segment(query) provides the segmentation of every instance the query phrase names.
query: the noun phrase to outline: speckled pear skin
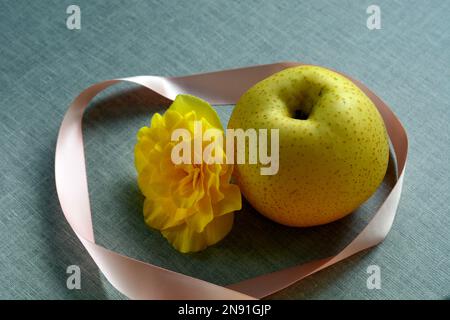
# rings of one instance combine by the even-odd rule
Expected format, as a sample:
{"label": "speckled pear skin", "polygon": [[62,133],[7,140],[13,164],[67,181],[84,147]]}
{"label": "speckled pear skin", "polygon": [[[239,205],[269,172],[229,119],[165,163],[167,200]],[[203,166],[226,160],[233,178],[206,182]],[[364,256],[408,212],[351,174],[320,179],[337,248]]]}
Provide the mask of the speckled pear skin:
{"label": "speckled pear skin", "polygon": [[315,66],[300,66],[283,70],[258,83],[248,90],[239,100],[229,121],[228,128],[279,129],[279,170],[276,175],[266,176],[260,174],[260,165],[244,164],[236,165],[235,174],[242,192],[251,205],[268,218],[285,225],[302,227],[319,225],[331,222],[346,216],[357,208],[373,194],[384,178],[389,160],[389,148],[387,132],[380,114],[370,99],[354,84],[346,78],[326,68]]}

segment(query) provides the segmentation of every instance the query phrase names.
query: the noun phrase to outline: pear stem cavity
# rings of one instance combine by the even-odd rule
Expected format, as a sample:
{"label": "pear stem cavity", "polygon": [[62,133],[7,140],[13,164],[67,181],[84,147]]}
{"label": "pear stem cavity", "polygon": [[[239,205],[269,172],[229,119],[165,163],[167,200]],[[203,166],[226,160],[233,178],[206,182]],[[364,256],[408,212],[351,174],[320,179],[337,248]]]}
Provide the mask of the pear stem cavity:
{"label": "pear stem cavity", "polygon": [[302,110],[298,109],[294,111],[294,118],[300,120],[307,120],[309,116],[310,115]]}
{"label": "pear stem cavity", "polygon": [[308,120],[312,110],[322,96],[324,92],[325,87],[323,86],[319,88],[309,88],[309,90],[306,90],[307,94],[301,97],[301,102],[300,106],[295,107],[292,114],[292,118],[299,120]]}

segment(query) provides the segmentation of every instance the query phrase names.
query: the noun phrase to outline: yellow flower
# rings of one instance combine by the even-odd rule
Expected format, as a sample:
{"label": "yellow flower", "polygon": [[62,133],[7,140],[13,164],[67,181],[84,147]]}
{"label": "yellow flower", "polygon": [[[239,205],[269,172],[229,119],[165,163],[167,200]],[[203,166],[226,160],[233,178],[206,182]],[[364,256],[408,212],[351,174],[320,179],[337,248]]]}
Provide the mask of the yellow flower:
{"label": "yellow flower", "polygon": [[[231,229],[233,223],[234,211],[241,209],[241,195],[238,186],[230,183],[233,166],[225,162],[209,164],[203,161],[198,164],[175,164],[171,157],[173,147],[180,141],[171,141],[171,134],[176,129],[187,129],[194,138],[194,121],[201,121],[203,130],[212,129],[219,130],[223,137],[223,129],[216,112],[208,103],[196,97],[189,95],[178,95],[170,107],[162,116],[156,112],[152,118],[150,127],[142,127],[137,134],[137,143],[135,147],[135,165],[137,170],[139,187],[145,197],[144,208],[144,215],[145,221],[149,226],[160,230],[163,236],[178,250],[182,252],[192,252],[201,250],[216,243],[225,237]],[[225,152],[220,148],[220,153],[225,160]],[[202,141],[202,146],[211,143]]]}

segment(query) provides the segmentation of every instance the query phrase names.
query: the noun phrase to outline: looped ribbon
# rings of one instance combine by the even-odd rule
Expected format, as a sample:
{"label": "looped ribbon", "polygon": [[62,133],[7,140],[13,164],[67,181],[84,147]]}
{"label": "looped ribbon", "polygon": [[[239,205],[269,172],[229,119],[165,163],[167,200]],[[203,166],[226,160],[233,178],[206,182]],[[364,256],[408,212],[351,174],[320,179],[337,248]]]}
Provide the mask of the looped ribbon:
{"label": "looped ribbon", "polygon": [[224,287],[121,255],[95,243],[90,206],[84,152],[82,134],[82,116],[89,102],[101,91],[119,82],[123,81],[143,86],[173,101],[178,94],[193,94],[215,105],[224,105],[235,104],[243,93],[256,83],[278,71],[303,64],[292,62],[281,62],[273,64],[263,65],[178,77],[140,76],[105,81],[92,85],[80,93],[70,106],[62,122],[58,135],[55,156],[55,176],[57,192],[63,213],[71,227],[99,268],[114,287],[131,299],[186,299],[193,300],[220,299],[227,300],[263,298],[281,290],[303,279],[356,253],[374,246],[384,240],[392,226],[401,195],[408,148],[407,134],[401,123],[388,106],[362,83],[345,75],[359,87],[374,103],[383,118],[395,153],[398,178],[391,191],[366,227],[343,249],[334,256],[310,262],[263,275]]}

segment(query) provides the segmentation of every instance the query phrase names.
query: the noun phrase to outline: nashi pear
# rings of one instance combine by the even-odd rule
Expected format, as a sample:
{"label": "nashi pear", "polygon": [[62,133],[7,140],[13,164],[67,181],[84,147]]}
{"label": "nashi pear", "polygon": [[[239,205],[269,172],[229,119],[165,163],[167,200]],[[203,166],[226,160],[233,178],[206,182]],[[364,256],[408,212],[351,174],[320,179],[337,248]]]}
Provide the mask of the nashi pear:
{"label": "nashi pear", "polygon": [[389,160],[389,147],[387,133],[381,116],[373,103],[352,81],[341,75],[325,68],[316,66],[300,66],[283,70],[263,80],[252,87],[241,97],[232,113],[228,127],[234,129],[279,129],[279,172],[274,175],[260,175],[260,165],[244,163],[236,165],[236,177],[242,192],[251,205],[268,218],[285,225],[302,227],[319,225],[331,222],[346,216],[357,208],[373,194],[384,178]]}

